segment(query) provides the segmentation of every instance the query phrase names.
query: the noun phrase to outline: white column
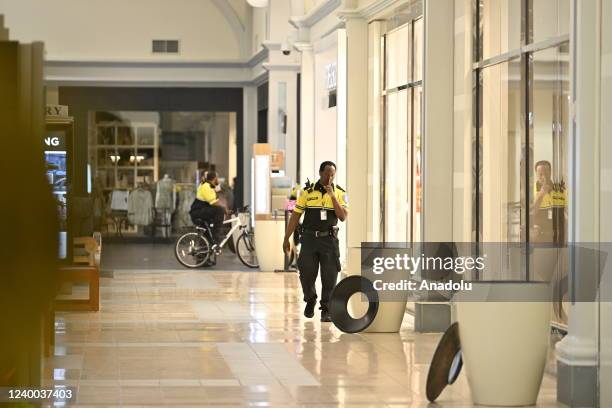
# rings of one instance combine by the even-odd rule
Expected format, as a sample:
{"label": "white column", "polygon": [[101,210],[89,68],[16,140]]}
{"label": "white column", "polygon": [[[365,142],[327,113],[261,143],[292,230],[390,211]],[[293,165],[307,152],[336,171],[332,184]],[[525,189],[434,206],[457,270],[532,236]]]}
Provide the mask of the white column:
{"label": "white column", "polygon": [[381,199],[381,192],[382,188],[381,181],[381,143],[383,118],[382,113],[382,80],[383,74],[382,70],[381,47],[382,21],[375,21],[369,24],[369,57],[368,68],[369,72],[368,81],[368,175],[368,211],[367,222],[368,240],[375,242],[382,240],[380,224],[382,204]]}
{"label": "white column", "polygon": [[368,67],[368,29],[366,20],[357,17],[347,16],[346,21],[347,67],[346,72],[347,94],[346,115],[347,125],[346,154],[347,162],[337,164],[346,167],[347,191],[349,195],[350,207],[347,223],[348,269],[349,274],[360,274],[360,252],[361,242],[367,241],[367,200],[361,198],[367,197],[367,174],[368,118],[368,87],[367,83]]}
{"label": "white column", "polygon": [[[453,242],[453,176],[454,142],[453,138],[454,126],[454,4],[453,0],[425,1],[424,16],[423,112],[422,161],[422,236],[424,242]],[[450,305],[445,302],[434,303],[435,299],[430,299],[427,303],[415,302],[415,332],[444,332],[450,323]]]}
{"label": "white column", "polygon": [[317,170],[314,157],[314,145],[315,141],[314,132],[314,126],[315,116],[314,112],[315,102],[315,82],[313,48],[310,43],[301,42],[294,45],[297,50],[301,52],[301,99],[300,108],[301,112],[300,135],[300,180],[298,180],[302,185],[309,176],[311,178],[317,176]]}
{"label": "white column", "polygon": [[[601,135],[609,135],[601,138],[600,155],[602,161],[601,166],[601,185],[600,208],[612,208],[612,137],[612,119],[609,114],[612,110],[612,0],[604,0],[602,4],[601,35],[602,42],[601,71]],[[600,290],[600,317],[599,321],[600,351],[599,384],[612,384],[612,262],[607,262]],[[604,217],[601,222],[600,241],[606,243],[608,250],[612,241],[612,217]],[[601,387],[599,391],[600,398],[599,406],[604,407],[612,406],[612,387]]]}
{"label": "white column", "polygon": [[[586,1],[573,0],[573,13],[576,24],[572,24],[570,59],[571,60],[573,109],[575,122],[574,131],[570,133],[569,154],[569,205],[568,241],[575,244],[598,242],[600,238],[599,224],[600,162],[599,158],[600,136],[599,110],[600,106],[600,49],[601,37],[600,12],[601,0]],[[570,305],[568,335],[556,346],[558,365],[558,377],[557,396],[560,401],[571,406],[596,406],[598,350],[597,341],[597,329],[598,313],[597,304],[589,302],[578,302]],[[569,277],[570,287],[579,290],[594,271],[581,271],[570,266]]]}
{"label": "white column", "polygon": [[253,86],[246,86],[243,91],[243,142],[242,140],[243,148],[242,154],[243,158],[242,164],[243,200],[243,204],[251,204],[252,209],[255,203],[251,203],[251,160],[253,156],[253,151],[252,146],[257,140],[257,87]]}
{"label": "white column", "polygon": [[453,210],[453,107],[454,98],[453,79],[454,13],[453,0],[425,1],[424,20],[425,37],[424,73],[423,88],[424,92],[423,161],[423,201],[422,205],[423,219],[423,240],[429,242],[452,242]]}

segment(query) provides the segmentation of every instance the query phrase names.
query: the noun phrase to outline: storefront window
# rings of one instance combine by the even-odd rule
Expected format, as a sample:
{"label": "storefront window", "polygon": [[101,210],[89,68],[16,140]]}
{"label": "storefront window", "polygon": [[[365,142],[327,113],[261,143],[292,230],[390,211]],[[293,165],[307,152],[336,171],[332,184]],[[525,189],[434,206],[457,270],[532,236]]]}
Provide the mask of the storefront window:
{"label": "storefront window", "polygon": [[[494,0],[475,0],[480,33],[476,38],[476,47],[481,50],[476,69],[477,79],[476,95],[478,107],[476,121],[478,170],[475,182],[479,189],[479,201],[476,205],[478,219],[476,233],[477,240],[485,242],[545,242],[563,245],[566,241],[566,220],[559,214],[563,211],[556,209],[549,220],[549,213],[539,212],[543,198],[551,190],[558,206],[567,207],[567,163],[566,154],[569,100],[568,55],[568,41],[564,35],[569,25],[568,2],[563,0],[518,0],[510,2]],[[532,43],[538,51],[532,52],[520,45]],[[544,206],[551,200],[546,196]]]}
{"label": "storefront window", "polygon": [[531,12],[531,17],[533,37],[533,42],[541,41],[569,34],[570,12],[570,0],[533,0]]}
{"label": "storefront window", "polygon": [[535,242],[562,245],[567,242],[567,159],[567,144],[569,124],[569,58],[567,45],[536,52],[532,56],[532,108],[533,116],[531,145],[533,153],[530,185],[532,189],[530,216],[531,240]]}
{"label": "storefront window", "polygon": [[555,290],[554,316],[558,325],[568,322],[562,302],[567,296],[567,256],[565,248],[567,241],[567,209],[571,195],[567,188],[569,109],[569,43],[567,35],[569,24],[569,0],[475,0],[478,26],[475,46],[478,51],[474,78],[477,78],[475,89],[476,114],[474,118],[475,154],[476,220],[474,234],[478,242],[502,242],[527,244],[531,250],[521,252],[516,263],[506,265],[509,275],[504,275],[506,279],[519,278],[551,282]]}
{"label": "storefront window", "polygon": [[420,239],[421,189],[421,129],[422,82],[423,18],[417,18],[389,31],[383,36],[385,59],[383,100],[385,125],[384,126],[384,241],[389,242],[412,242]]}
{"label": "storefront window", "polygon": [[385,206],[387,231],[386,240],[390,242],[404,242],[410,240],[410,203],[408,177],[410,166],[410,155],[406,114],[408,110],[408,91],[404,89],[387,95],[386,133],[389,137],[385,146],[385,157],[386,193]]}
{"label": "storefront window", "polygon": [[482,93],[481,113],[482,121],[482,139],[483,189],[482,194],[483,200],[482,207],[483,229],[482,242],[520,242],[520,223],[521,215],[520,176],[521,148],[523,131],[520,119],[521,106],[520,77],[520,61],[513,60],[486,68],[481,71]]}
{"label": "storefront window", "polygon": [[478,2],[480,11],[478,20],[481,39],[479,45],[481,59],[487,59],[519,48],[521,44],[522,0],[479,0]]}
{"label": "storefront window", "polygon": [[424,19],[420,18],[414,21],[413,26],[414,32],[412,40],[413,58],[413,63],[414,67],[413,74],[413,81],[419,81],[423,79],[423,20]]}

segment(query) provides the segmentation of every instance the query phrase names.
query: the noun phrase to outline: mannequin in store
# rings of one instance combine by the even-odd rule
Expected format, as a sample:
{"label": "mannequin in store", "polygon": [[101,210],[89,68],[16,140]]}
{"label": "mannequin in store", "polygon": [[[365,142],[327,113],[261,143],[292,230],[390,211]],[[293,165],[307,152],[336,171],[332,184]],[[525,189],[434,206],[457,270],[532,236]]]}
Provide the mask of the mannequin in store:
{"label": "mannequin in store", "polygon": [[172,214],[175,210],[176,194],[175,182],[168,174],[164,174],[163,178],[157,182],[155,205],[156,209],[161,213],[162,219],[163,234],[166,238],[170,235],[171,219]]}

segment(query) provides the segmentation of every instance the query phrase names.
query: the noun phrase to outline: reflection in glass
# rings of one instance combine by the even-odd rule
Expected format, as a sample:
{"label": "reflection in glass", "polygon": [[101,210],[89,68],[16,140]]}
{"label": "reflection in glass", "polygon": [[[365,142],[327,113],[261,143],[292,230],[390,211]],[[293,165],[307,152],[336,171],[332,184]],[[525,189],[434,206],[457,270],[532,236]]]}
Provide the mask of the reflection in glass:
{"label": "reflection in glass", "polygon": [[513,60],[485,68],[481,71],[482,89],[480,104],[482,125],[482,195],[482,242],[521,242],[521,173],[523,128],[521,121],[520,60]]}
{"label": "reflection in glass", "polygon": [[414,60],[414,64],[413,81],[418,81],[423,79],[423,18],[418,18],[420,19],[414,21],[413,27],[414,33],[413,42]]}
{"label": "reflection in glass", "polygon": [[569,33],[570,13],[570,0],[533,0],[532,8],[533,42],[537,42],[564,35]]}
{"label": "reflection in glass", "polygon": [[534,53],[532,57],[532,107],[533,117],[532,132],[533,136],[531,140],[533,158],[529,161],[534,164],[530,182],[532,189],[530,219],[530,233],[531,241],[564,245],[567,241],[567,140],[569,128],[569,62],[568,47],[566,43],[560,47],[548,49]]}
{"label": "reflection in glass", "polygon": [[567,305],[563,302],[567,300],[568,288],[568,255],[565,247],[567,243],[568,175],[568,147],[570,90],[569,85],[569,60],[568,43],[560,46],[533,53],[531,62],[532,84],[531,94],[533,119],[530,142],[533,157],[529,161],[533,164],[529,182],[531,189],[529,220],[530,240],[536,247],[529,261],[529,271],[533,279],[551,282],[555,297],[553,305],[554,316],[557,322],[563,324],[567,324]]}
{"label": "reflection in glass", "polygon": [[386,35],[386,65],[385,88],[390,89],[405,85],[410,81],[409,72],[411,72],[410,51],[409,31],[410,25],[406,24]]}
{"label": "reflection in glass", "polygon": [[408,139],[407,115],[408,109],[408,90],[404,89],[398,92],[394,92],[387,95],[385,163],[386,184],[385,189],[387,196],[385,200],[385,241],[390,242],[403,242],[410,241],[410,213],[408,180],[410,157]]}
{"label": "reflection in glass", "polygon": [[520,48],[521,36],[521,5],[522,1],[516,0],[480,0],[480,17],[482,41],[481,44],[481,59],[485,59],[502,54]]}
{"label": "reflection in glass", "polygon": [[422,185],[422,173],[421,150],[422,145],[421,130],[421,115],[423,99],[423,90],[422,86],[418,86],[412,89],[413,95],[413,111],[412,116],[413,148],[412,184],[413,210],[413,242],[421,242],[422,238],[421,233]]}

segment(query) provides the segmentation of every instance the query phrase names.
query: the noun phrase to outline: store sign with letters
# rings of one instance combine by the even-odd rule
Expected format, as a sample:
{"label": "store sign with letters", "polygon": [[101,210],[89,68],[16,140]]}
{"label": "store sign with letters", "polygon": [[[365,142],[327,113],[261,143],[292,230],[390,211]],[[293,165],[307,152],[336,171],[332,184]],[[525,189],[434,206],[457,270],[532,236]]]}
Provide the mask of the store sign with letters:
{"label": "store sign with letters", "polygon": [[326,65],[325,70],[326,68],[326,87],[328,91],[335,90],[337,87],[337,65],[336,63],[333,63]]}
{"label": "store sign with letters", "polygon": [[65,136],[63,132],[48,132],[43,140],[44,150],[47,151],[62,151],[66,150],[65,143]]}
{"label": "store sign with letters", "polygon": [[54,116],[65,117],[69,116],[68,107],[69,106],[63,105],[47,105],[46,108],[46,115],[49,116]]}

